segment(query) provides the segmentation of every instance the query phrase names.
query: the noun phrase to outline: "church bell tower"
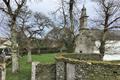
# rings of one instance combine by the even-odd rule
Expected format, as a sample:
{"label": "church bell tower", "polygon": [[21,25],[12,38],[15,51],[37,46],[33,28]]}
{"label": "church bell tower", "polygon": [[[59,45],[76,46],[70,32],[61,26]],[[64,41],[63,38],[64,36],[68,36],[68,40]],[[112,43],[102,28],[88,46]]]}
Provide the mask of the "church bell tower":
{"label": "church bell tower", "polygon": [[91,35],[92,35],[90,30],[89,29],[87,25],[87,18],[88,18],[85,6],[85,2],[83,5],[82,11],[81,9],[80,23],[80,29],[79,34],[76,39],[75,42],[76,47],[75,48],[75,53],[82,54],[92,54],[93,53],[95,44]]}
{"label": "church bell tower", "polygon": [[83,7],[81,11],[80,22],[80,30],[83,29],[87,29],[87,19],[88,17],[86,11],[85,4],[84,2]]}

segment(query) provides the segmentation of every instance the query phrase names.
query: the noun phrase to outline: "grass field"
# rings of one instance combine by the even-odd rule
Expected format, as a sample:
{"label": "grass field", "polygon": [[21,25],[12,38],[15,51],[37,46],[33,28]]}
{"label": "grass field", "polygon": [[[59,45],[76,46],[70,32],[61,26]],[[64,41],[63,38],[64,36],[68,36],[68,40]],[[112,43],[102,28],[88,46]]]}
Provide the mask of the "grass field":
{"label": "grass field", "polygon": [[[31,80],[31,64],[29,63],[27,63],[27,56],[25,56],[21,58],[20,61],[20,69],[19,73],[13,74],[11,72],[11,65],[7,67],[7,69],[6,80]],[[55,58],[54,60],[55,56],[55,54],[42,54],[40,55],[32,55],[32,61],[35,61],[43,63],[51,63],[55,62]]]}

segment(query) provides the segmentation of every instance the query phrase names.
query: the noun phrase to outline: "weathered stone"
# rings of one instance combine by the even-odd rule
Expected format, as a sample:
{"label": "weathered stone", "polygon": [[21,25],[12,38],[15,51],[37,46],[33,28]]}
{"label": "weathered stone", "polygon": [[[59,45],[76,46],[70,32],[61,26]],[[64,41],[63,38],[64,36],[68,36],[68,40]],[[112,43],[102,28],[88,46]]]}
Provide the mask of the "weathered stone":
{"label": "weathered stone", "polygon": [[[33,74],[35,78],[32,79],[32,80],[55,80],[55,72],[56,72],[55,66],[56,67],[55,64],[40,64],[39,62],[38,64],[35,65],[36,68],[35,68],[35,73]],[[34,75],[35,74],[35,75]]]}
{"label": "weathered stone", "polygon": [[43,64],[38,64],[36,67],[36,80],[55,80],[55,65],[53,64],[41,65]]}
{"label": "weathered stone", "polygon": [[36,80],[36,65],[40,63],[38,62],[32,62],[32,68],[31,73],[32,71],[31,76],[31,80]]}
{"label": "weathered stone", "polygon": [[102,58],[100,54],[95,54],[91,53],[93,54],[68,54],[70,55],[67,54],[63,55],[64,57],[69,58],[81,60],[95,60],[99,61],[103,59]]}
{"label": "weathered stone", "polygon": [[[58,65],[67,64],[63,67],[64,66],[60,67],[64,69],[66,68],[67,69],[63,71],[66,71],[61,73],[60,73],[59,72],[58,79],[59,77],[60,74],[61,74],[62,76],[66,75],[66,79],[59,79],[57,80],[120,80],[120,65],[118,63],[114,63],[103,61],[98,57],[98,55],[90,54],[87,56],[88,55],[84,56],[83,55],[83,54],[68,54],[63,55],[64,57],[65,58],[61,58],[57,61],[62,61],[59,63],[63,63]],[[84,58],[79,58],[78,60],[78,57],[82,57]],[[93,57],[92,59],[92,55],[94,55]],[[97,57],[95,58],[96,55]],[[65,74],[64,75],[62,75],[64,74],[63,73]],[[98,58],[100,59],[97,59]]]}
{"label": "weathered stone", "polygon": [[[35,69],[35,79],[31,79],[34,80],[120,80],[120,66],[118,62],[114,63],[114,62],[103,61],[99,59],[96,59],[97,58],[100,58],[97,55],[93,56],[93,59],[92,56],[93,54],[86,56],[79,56],[83,54],[68,54],[67,56],[66,54],[64,55],[63,56],[61,55],[58,59],[57,57],[56,61],[57,59],[56,64],[36,64]],[[82,58],[78,59],[78,57],[76,57],[76,56],[84,57],[86,58]],[[96,57],[94,56],[96,56],[98,57],[94,58]],[[76,55],[75,57],[74,55],[75,55]],[[92,58],[89,58],[90,57]]]}
{"label": "weathered stone", "polygon": [[67,63],[67,68],[66,66],[67,70],[67,73],[66,74],[67,80],[75,80],[75,66],[76,65],[72,64]]}
{"label": "weathered stone", "polygon": [[66,75],[66,71],[65,68],[66,66],[64,62],[57,62],[56,65],[56,80],[67,80],[65,79]]}

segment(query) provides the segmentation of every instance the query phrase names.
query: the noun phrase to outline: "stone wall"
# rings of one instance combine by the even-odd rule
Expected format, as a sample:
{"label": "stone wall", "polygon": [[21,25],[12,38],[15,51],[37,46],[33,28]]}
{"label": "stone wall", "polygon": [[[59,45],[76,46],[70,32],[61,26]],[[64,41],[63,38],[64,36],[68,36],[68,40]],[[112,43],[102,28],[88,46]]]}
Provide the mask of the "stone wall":
{"label": "stone wall", "polygon": [[56,71],[55,67],[57,66],[54,64],[44,64],[33,62],[32,65],[32,80],[56,80],[55,77],[56,79],[55,75]]}
{"label": "stone wall", "polygon": [[99,61],[102,60],[102,56],[100,54],[96,54],[93,53],[89,54],[68,54],[70,55],[66,54],[61,55],[65,57],[65,58],[69,58],[81,60],[95,60]]}
{"label": "stone wall", "polygon": [[65,79],[66,75],[66,67],[65,69],[66,64],[62,61],[58,61],[56,64],[56,80],[65,80],[66,78]]}
{"label": "stone wall", "polygon": [[[83,56],[82,54],[68,54],[70,55],[65,54],[64,55],[60,55],[57,57],[56,58],[56,63],[54,64],[47,64],[33,63],[34,65],[32,69],[33,75],[32,80],[120,80],[120,63],[118,62],[114,62],[102,61],[100,57],[99,59],[99,55],[95,55],[93,57],[89,55],[88,56],[86,55]],[[78,60],[78,57],[82,57],[80,58]],[[84,57],[86,58],[81,58]],[[96,58],[94,57],[96,56]]]}
{"label": "stone wall", "polygon": [[76,80],[76,79],[79,80],[120,80],[120,65],[115,65],[100,63],[94,63],[90,64],[85,63],[81,64],[75,64],[75,71],[76,69],[75,74],[75,78],[74,80]]}
{"label": "stone wall", "polygon": [[[57,58],[57,61],[62,63],[63,65],[64,63],[64,67],[60,67],[63,68],[65,72],[62,72],[66,75],[64,75],[60,73],[61,69],[57,69],[58,72],[56,73],[65,77],[63,79],[59,79],[59,78],[56,80],[120,80],[120,67],[119,63],[113,62],[104,61],[100,60],[95,60],[94,56],[95,57],[94,55],[93,60],[88,60],[85,58],[81,58],[79,59],[81,60],[75,59],[72,55],[72,57],[73,58],[68,58],[71,57],[69,54],[68,56],[66,55],[62,56],[61,56]],[[70,54],[73,55],[76,57],[74,54]],[[89,58],[88,55],[87,57]],[[80,57],[80,53],[79,56]],[[64,57],[65,56],[67,57]],[[92,56],[91,57],[92,59]]]}

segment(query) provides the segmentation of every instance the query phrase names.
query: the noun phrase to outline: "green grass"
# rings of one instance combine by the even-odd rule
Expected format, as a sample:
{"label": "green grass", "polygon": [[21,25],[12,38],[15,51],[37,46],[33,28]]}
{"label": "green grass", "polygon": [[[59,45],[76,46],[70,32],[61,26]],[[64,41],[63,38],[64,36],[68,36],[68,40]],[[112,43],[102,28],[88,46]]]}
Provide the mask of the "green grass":
{"label": "green grass", "polygon": [[[20,61],[20,71],[18,73],[14,74],[11,73],[11,65],[7,67],[7,69],[6,80],[31,80],[31,64],[29,63],[27,63],[27,56],[25,56],[21,58]],[[43,63],[51,63],[55,62],[55,58],[54,60],[55,56],[55,54],[42,54],[40,55],[32,55],[32,61],[35,61]]]}

